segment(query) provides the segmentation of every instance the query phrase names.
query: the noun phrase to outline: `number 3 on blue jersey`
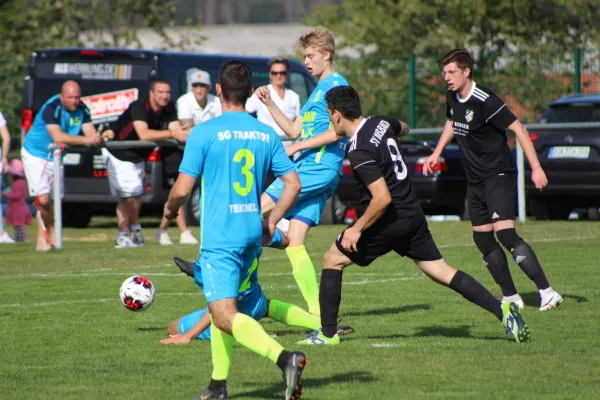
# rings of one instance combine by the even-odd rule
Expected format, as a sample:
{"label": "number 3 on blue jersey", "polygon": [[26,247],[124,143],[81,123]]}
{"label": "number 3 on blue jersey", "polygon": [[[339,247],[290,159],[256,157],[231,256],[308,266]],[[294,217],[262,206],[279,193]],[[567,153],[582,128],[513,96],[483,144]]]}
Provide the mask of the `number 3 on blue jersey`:
{"label": "number 3 on blue jersey", "polygon": [[240,149],[234,154],[233,161],[237,163],[244,163],[241,167],[241,172],[245,179],[245,184],[244,186],[238,181],[233,182],[233,186],[235,191],[241,196],[247,196],[252,189],[253,184],[254,176],[250,169],[254,166],[255,160],[254,154],[248,149]]}

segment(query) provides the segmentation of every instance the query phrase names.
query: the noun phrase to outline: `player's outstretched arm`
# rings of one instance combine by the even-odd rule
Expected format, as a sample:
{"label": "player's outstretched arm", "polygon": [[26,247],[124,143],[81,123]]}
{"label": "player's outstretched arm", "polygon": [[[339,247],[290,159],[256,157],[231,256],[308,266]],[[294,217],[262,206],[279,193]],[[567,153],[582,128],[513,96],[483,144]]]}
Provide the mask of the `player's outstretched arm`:
{"label": "player's outstretched arm", "polygon": [[442,134],[434,151],[425,161],[423,171],[423,175],[427,176],[429,173],[433,173],[433,167],[438,163],[441,153],[448,143],[450,143],[454,135],[454,131],[450,120],[447,120],[443,130]]}
{"label": "player's outstretched arm", "polygon": [[338,136],[335,132],[333,128],[328,129],[328,130],[321,134],[305,140],[302,140],[298,142],[286,147],[285,150],[289,157],[299,151],[312,148],[318,148],[337,141],[341,140],[344,136]]}
{"label": "player's outstretched arm", "polygon": [[526,129],[521,122],[517,119],[507,128],[514,133],[532,169],[532,180],[538,190],[541,190],[548,185],[548,181],[544,171],[543,171],[533,144]]}
{"label": "player's outstretched arm", "polygon": [[210,315],[207,309],[199,321],[195,324],[187,331],[180,334],[172,335],[168,338],[161,340],[161,344],[187,344],[191,342],[199,335],[207,329],[209,329],[211,323],[210,319]]}
{"label": "player's outstretched arm", "polygon": [[264,103],[276,123],[288,137],[289,139],[293,140],[300,136],[302,127],[302,117],[298,117],[294,120],[288,119],[274,102],[270,96],[270,92],[267,86],[263,86],[258,88],[255,92],[260,101]]}

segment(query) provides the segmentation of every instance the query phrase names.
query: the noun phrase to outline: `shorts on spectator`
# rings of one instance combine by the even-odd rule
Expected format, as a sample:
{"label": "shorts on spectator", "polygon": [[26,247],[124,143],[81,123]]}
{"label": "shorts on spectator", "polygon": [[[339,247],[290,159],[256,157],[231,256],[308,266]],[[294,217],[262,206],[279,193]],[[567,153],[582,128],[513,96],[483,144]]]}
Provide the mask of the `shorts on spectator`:
{"label": "shorts on spectator", "polygon": [[125,198],[139,196],[143,193],[143,177],[145,162],[143,161],[136,163],[120,160],[112,155],[107,149],[103,148],[102,153],[107,163],[107,167],[110,189],[113,196],[120,198]]}

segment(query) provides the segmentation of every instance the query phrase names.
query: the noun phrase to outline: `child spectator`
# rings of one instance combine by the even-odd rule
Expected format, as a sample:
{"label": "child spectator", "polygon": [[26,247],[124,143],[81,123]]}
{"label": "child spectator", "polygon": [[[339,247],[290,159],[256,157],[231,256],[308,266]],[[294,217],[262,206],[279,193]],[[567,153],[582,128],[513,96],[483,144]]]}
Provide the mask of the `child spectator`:
{"label": "child spectator", "polygon": [[24,242],[26,238],[26,232],[25,225],[31,225],[32,215],[26,204],[25,200],[27,196],[27,184],[24,175],[24,170],[22,162],[18,159],[14,159],[9,164],[8,173],[12,180],[12,182],[9,193],[5,195],[8,200],[6,219],[6,225],[14,225],[15,231],[14,238],[16,242]]}

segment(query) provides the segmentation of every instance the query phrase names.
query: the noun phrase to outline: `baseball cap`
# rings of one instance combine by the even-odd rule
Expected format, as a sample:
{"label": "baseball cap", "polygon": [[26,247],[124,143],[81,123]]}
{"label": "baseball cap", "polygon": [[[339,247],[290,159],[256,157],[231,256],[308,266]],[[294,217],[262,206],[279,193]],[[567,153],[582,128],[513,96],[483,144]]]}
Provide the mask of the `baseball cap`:
{"label": "baseball cap", "polygon": [[206,85],[211,85],[211,81],[209,73],[203,70],[193,68],[189,70],[188,69],[189,83],[191,85],[198,83]]}

